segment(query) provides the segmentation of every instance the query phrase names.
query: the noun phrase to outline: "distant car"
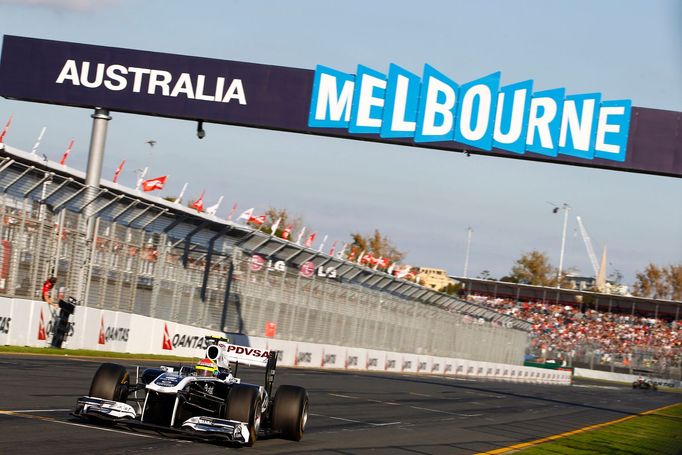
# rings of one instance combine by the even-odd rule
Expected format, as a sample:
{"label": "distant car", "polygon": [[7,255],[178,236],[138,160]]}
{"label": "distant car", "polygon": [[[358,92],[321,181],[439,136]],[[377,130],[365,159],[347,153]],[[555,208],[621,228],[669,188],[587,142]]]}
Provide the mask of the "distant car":
{"label": "distant car", "polygon": [[651,378],[639,377],[639,378],[635,380],[632,384],[632,388],[634,389],[638,389],[657,390],[657,385]]}
{"label": "distant car", "polygon": [[[207,337],[210,343],[206,351],[207,366],[213,363],[211,375],[203,376],[202,364],[195,366],[149,368],[144,370],[137,383],[131,384],[129,373],[123,366],[112,363],[103,363],[94,375],[88,395],[78,399],[73,415],[96,422],[106,421],[126,426],[141,426],[159,431],[180,432],[206,439],[218,439],[249,446],[254,444],[259,434],[270,434],[297,441],[302,438],[307,423],[309,398],[305,388],[292,385],[280,385],[271,397],[277,361],[277,353],[231,344],[225,338]],[[264,385],[246,384],[236,377],[239,364],[266,367]],[[235,368],[233,376],[230,365],[231,361]]]}

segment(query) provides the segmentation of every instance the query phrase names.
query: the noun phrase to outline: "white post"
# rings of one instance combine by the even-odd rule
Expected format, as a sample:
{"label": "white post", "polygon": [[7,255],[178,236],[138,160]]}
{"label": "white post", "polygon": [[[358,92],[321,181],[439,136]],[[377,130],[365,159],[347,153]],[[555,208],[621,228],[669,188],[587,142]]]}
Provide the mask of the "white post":
{"label": "white post", "polygon": [[562,236],[560,256],[559,263],[557,279],[557,287],[560,288],[561,286],[561,279],[563,268],[563,264],[565,245],[567,225],[568,214],[570,207],[568,204],[564,203],[562,207],[564,211],[564,216]]}
{"label": "white post", "polygon": [[466,249],[465,260],[463,276],[465,278],[467,277],[470,248],[471,239],[473,231],[471,227],[467,227],[467,245]]}

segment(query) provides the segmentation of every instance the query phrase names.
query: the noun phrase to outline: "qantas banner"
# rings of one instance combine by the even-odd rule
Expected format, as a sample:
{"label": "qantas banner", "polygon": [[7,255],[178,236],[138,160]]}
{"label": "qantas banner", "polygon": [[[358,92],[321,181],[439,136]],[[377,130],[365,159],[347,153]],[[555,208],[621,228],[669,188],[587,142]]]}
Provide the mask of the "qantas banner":
{"label": "qantas banner", "polygon": [[[278,365],[286,367],[323,368],[353,370],[367,370],[439,375],[473,376],[473,372],[455,371],[441,365],[451,365],[462,360],[411,354],[369,350],[362,348],[338,346],[219,333],[210,330],[134,314],[77,306],[69,326],[69,330],[63,345],[64,349],[83,349],[142,354],[162,354],[198,358],[202,358],[208,345],[206,335],[227,335],[231,342],[242,346],[232,346],[236,354],[255,355],[263,357],[263,353],[271,350],[278,351]],[[53,333],[53,316],[46,302],[0,297],[0,345],[49,347]],[[490,378],[564,384],[570,384],[570,372],[560,371],[551,373],[532,367],[497,365],[497,372],[486,374]],[[482,372],[492,365],[484,362],[464,361]],[[511,377],[507,372],[515,370],[519,372]],[[539,377],[537,371],[541,371],[543,376]],[[501,367],[507,371],[506,377]]]}
{"label": "qantas banner", "polygon": [[360,63],[353,73],[321,65],[310,70],[37,39],[5,35],[0,64],[0,95],[7,98],[87,108],[100,107],[115,111],[373,141],[528,160],[682,177],[681,113],[632,106],[629,99],[604,99],[600,93],[571,93],[564,88],[538,90],[534,80],[504,81],[499,71],[473,80],[456,82],[456,75],[448,75],[427,64],[416,73],[392,63],[387,69],[368,68]]}

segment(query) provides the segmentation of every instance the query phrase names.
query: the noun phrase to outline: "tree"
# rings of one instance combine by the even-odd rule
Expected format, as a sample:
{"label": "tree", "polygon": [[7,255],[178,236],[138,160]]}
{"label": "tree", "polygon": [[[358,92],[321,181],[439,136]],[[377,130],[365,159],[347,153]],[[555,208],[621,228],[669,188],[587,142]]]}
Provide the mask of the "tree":
{"label": "tree", "polygon": [[481,272],[477,277],[478,279],[489,280],[494,280],[489,270],[486,269],[482,271]]}
{"label": "tree", "polygon": [[636,274],[636,280],[633,286],[633,295],[643,297],[650,297],[656,299],[661,299],[682,300],[682,264],[663,266],[660,267],[650,262],[643,271]]}
{"label": "tree", "polygon": [[682,301],[682,263],[675,265],[670,265],[666,271],[666,275],[671,287],[671,293],[670,298],[671,300]]}
{"label": "tree", "polygon": [[[501,279],[502,281],[543,286],[556,286],[557,282],[557,269],[551,266],[548,256],[545,253],[535,250],[523,254],[515,263],[511,270],[511,274]],[[565,275],[561,277],[563,283]]]}
{"label": "tree", "polygon": [[351,245],[351,251],[354,247],[359,255],[363,250],[367,253],[371,252],[375,258],[388,258],[392,263],[399,262],[405,257],[405,253],[398,250],[387,236],[381,234],[379,230],[375,229],[373,234],[365,236],[357,232],[351,234],[352,241]]}
{"label": "tree", "polygon": [[278,224],[276,235],[281,236],[282,231],[289,226],[291,226],[292,232],[299,232],[303,224],[303,219],[299,216],[294,217],[285,209],[281,209],[270,207],[265,211],[266,219],[271,224],[261,230],[266,233],[271,233],[271,226],[279,219],[280,221],[279,226]]}

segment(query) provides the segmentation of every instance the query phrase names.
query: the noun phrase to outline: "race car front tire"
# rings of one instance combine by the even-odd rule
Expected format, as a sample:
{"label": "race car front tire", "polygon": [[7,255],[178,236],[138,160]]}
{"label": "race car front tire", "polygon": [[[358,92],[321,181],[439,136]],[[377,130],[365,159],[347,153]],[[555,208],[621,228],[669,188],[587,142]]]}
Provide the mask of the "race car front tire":
{"label": "race car front tire", "polygon": [[121,402],[126,402],[128,393],[129,381],[129,375],[126,369],[120,365],[112,363],[102,363],[94,375],[88,396]]}
{"label": "race car front tire", "polygon": [[249,441],[245,444],[250,447],[255,443],[260,426],[261,421],[262,405],[258,388],[239,384],[235,384],[229,389],[225,411],[225,418],[229,420],[234,420],[247,423],[249,430]]}
{"label": "race car front tire", "polygon": [[308,396],[306,390],[301,387],[289,385],[283,385],[278,388],[273,401],[272,418],[272,427],[273,431],[281,433],[284,438],[296,441],[300,441],[304,433],[308,415]]}

